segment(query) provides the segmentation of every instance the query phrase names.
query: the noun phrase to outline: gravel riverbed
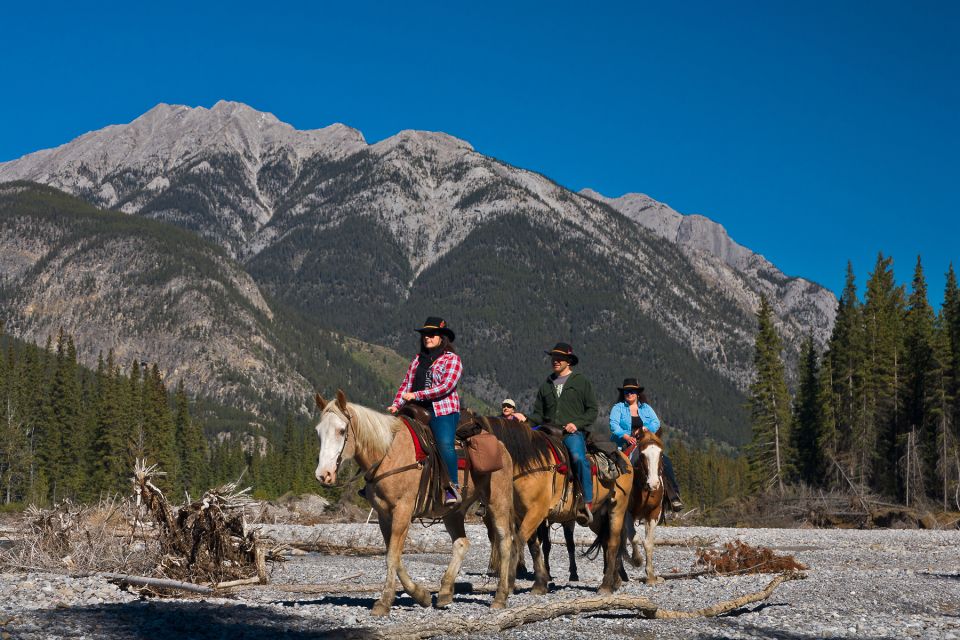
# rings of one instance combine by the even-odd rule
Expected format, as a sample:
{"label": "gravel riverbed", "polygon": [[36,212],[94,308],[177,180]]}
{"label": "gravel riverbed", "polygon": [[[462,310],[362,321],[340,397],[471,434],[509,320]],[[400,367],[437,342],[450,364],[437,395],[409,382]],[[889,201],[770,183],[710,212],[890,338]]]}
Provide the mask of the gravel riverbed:
{"label": "gravel riverbed", "polygon": [[[807,579],[783,583],[769,599],[716,618],[672,621],[642,619],[629,612],[615,611],[560,618],[512,629],[490,637],[521,638],[758,638],[938,638],[960,640],[960,531],[886,530],[751,529],[685,527],[659,527],[655,560],[659,574],[690,571],[698,546],[736,540],[790,554],[808,566]],[[50,573],[0,572],[0,638],[127,638],[161,640],[168,638],[340,638],[347,627],[381,628],[392,623],[425,623],[442,616],[488,616],[491,593],[459,593],[449,610],[423,609],[401,593],[388,619],[371,617],[370,610],[379,593],[348,591],[356,586],[381,583],[385,564],[383,555],[328,555],[309,552],[273,569],[271,585],[243,590],[227,598],[140,599],[97,577],[74,578]],[[761,589],[771,579],[770,575],[680,579],[649,587],[636,581],[642,570],[627,566],[631,579],[621,592],[648,597],[664,609],[693,610]],[[593,595],[601,578],[601,560],[579,559],[581,582],[567,582],[568,562],[557,529],[552,559],[555,586],[548,596],[539,597],[529,593],[529,582],[518,581],[519,592],[511,596],[509,606]],[[274,525],[263,528],[276,539],[360,548],[383,546],[376,524],[326,524],[316,526]],[[427,528],[413,525],[404,560],[413,578],[425,586],[438,583],[449,556],[450,542],[441,526]],[[489,585],[485,572],[489,548],[481,525],[469,525],[471,546],[458,581]],[[279,590],[280,585],[343,584],[343,592],[321,594]],[[593,539],[588,530],[577,528],[581,549]]]}

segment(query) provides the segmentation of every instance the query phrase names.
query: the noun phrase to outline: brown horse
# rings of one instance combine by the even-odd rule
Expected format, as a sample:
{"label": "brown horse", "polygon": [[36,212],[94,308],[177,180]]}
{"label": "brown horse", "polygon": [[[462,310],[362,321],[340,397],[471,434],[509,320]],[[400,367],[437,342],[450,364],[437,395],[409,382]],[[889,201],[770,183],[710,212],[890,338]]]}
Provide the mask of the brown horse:
{"label": "brown horse", "polygon": [[662,456],[663,443],[656,434],[644,431],[637,443],[635,451],[631,457],[636,469],[630,503],[630,513],[626,536],[630,539],[633,549],[632,561],[635,566],[640,566],[638,543],[638,533],[633,525],[638,520],[643,522],[645,529],[643,545],[646,562],[646,584],[653,584],[663,582],[662,578],[656,578],[653,562],[653,556],[656,527],[661,515],[664,496],[664,486],[662,478],[663,468]]}
{"label": "brown horse", "polygon": [[[352,458],[367,474],[366,496],[376,511],[387,551],[386,555],[387,571],[382,595],[373,608],[373,615],[387,615],[395,598],[397,576],[405,590],[420,606],[431,606],[431,594],[412,579],[404,566],[401,554],[415,508],[421,476],[421,466],[417,464],[415,446],[412,437],[402,419],[348,402],[342,390],[338,390],[335,402],[327,402],[317,393],[316,402],[321,414],[316,429],[320,442],[320,449],[316,477],[324,485],[335,484],[341,462]],[[454,584],[469,545],[464,526],[464,516],[467,508],[480,498],[487,507],[496,545],[502,555],[498,570],[498,587],[492,604],[492,608],[504,608],[511,586],[510,560],[514,519],[512,486],[513,466],[509,453],[500,445],[504,469],[485,474],[460,471],[462,502],[457,508],[439,507],[439,511],[422,515],[429,518],[441,518],[453,542],[453,556],[442,579],[436,607],[444,607],[452,603]]]}
{"label": "brown horse", "polygon": [[[540,544],[535,534],[542,522],[570,522],[576,519],[576,502],[572,486],[568,482],[567,475],[558,469],[551,446],[544,435],[516,422],[498,418],[483,418],[484,423],[503,443],[513,459],[513,486],[518,532],[515,545],[526,541],[532,557],[535,579],[532,591],[537,594],[545,594],[548,589],[548,574]],[[633,478],[632,468],[613,481],[608,482],[593,478],[595,518],[591,528],[599,534],[603,522],[609,524],[604,529],[606,540],[604,552],[604,577],[598,593],[608,594],[620,587],[621,579],[617,572],[617,559],[621,544],[622,527],[627,509]],[[491,562],[498,563],[503,559],[493,550]]]}

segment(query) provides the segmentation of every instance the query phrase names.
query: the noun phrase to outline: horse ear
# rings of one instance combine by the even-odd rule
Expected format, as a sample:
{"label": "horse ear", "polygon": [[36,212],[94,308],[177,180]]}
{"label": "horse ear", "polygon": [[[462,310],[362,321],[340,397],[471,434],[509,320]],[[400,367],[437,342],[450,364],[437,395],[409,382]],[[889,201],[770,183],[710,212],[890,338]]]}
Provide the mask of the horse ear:
{"label": "horse ear", "polygon": [[338,389],[336,395],[336,403],[339,409],[345,412],[347,409],[347,399],[342,389]]}
{"label": "horse ear", "polygon": [[315,395],[316,406],[322,411],[327,407],[327,401],[317,392]]}

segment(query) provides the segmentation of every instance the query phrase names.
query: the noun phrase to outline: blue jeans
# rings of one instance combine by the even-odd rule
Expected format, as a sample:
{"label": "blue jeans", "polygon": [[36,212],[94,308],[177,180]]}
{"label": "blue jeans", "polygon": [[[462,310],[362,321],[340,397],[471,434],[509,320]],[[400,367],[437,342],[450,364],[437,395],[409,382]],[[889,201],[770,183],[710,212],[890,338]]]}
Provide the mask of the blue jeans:
{"label": "blue jeans", "polygon": [[563,437],[563,442],[567,449],[570,455],[571,465],[581,485],[585,502],[590,503],[593,497],[592,490],[592,484],[591,469],[589,461],[586,456],[585,436],[578,431],[571,434],[568,434]]}
{"label": "blue jeans", "polygon": [[439,454],[445,465],[452,485],[458,486],[458,475],[457,458],[454,446],[456,429],[459,422],[460,412],[442,416],[435,416],[431,410],[431,417],[429,425],[434,437]]}

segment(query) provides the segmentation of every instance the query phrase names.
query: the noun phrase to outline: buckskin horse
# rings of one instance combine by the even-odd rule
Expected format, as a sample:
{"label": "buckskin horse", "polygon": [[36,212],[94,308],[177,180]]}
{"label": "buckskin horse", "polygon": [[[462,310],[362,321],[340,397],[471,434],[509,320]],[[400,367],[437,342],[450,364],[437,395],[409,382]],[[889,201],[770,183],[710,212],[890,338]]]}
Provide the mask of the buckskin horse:
{"label": "buckskin horse", "polygon": [[[535,579],[532,591],[536,594],[547,594],[549,580],[540,543],[535,534],[543,521],[568,522],[576,519],[576,501],[566,473],[556,458],[565,455],[561,445],[552,445],[544,435],[516,422],[496,417],[478,418],[506,447],[513,461],[513,491],[517,522],[516,545],[526,541],[532,557]],[[610,594],[620,586],[621,579],[617,571],[617,558],[621,546],[622,530],[633,481],[632,469],[627,464],[628,470],[614,481],[602,482],[594,475],[594,524],[590,526],[598,532],[603,524],[606,535],[604,554],[604,576],[598,591],[602,594]],[[502,552],[492,548],[492,562],[496,567],[503,559]],[[515,564],[511,579],[515,578]]]}
{"label": "buckskin horse", "polygon": [[[382,616],[388,614],[396,595],[396,577],[400,580],[404,590],[421,606],[430,607],[432,594],[411,578],[404,566],[401,555],[417,502],[422,467],[417,463],[414,437],[400,418],[348,402],[343,390],[338,390],[335,401],[329,403],[317,393],[315,399],[321,413],[316,429],[320,444],[318,464],[315,475],[321,483],[328,486],[335,483],[341,463],[352,458],[367,475],[366,496],[377,513],[386,548],[386,576],[382,595],[372,608],[373,615]],[[491,606],[496,609],[505,607],[511,584],[510,561],[514,520],[512,483],[513,467],[509,452],[500,444],[503,469],[485,474],[470,472],[469,482],[464,471],[460,470],[461,504],[453,509],[439,505],[434,512],[424,513],[423,517],[442,519],[453,542],[453,555],[442,579],[436,607],[444,607],[452,603],[454,584],[469,545],[465,532],[464,517],[466,509],[479,498],[486,505],[492,525],[492,535],[501,555],[498,571],[498,587]]]}
{"label": "buckskin horse", "polygon": [[655,538],[655,530],[661,514],[664,496],[664,487],[662,479],[662,459],[663,443],[656,434],[644,431],[637,443],[635,455],[631,457],[636,464],[630,503],[629,524],[627,534],[633,547],[632,563],[636,566],[640,566],[637,538],[633,533],[633,523],[638,520],[643,522],[645,529],[643,545],[646,564],[646,584],[656,584],[664,580],[656,577],[653,562],[653,557]]}

